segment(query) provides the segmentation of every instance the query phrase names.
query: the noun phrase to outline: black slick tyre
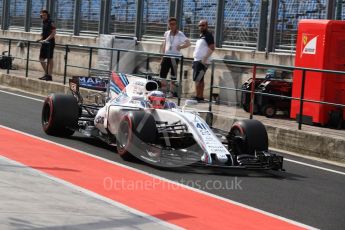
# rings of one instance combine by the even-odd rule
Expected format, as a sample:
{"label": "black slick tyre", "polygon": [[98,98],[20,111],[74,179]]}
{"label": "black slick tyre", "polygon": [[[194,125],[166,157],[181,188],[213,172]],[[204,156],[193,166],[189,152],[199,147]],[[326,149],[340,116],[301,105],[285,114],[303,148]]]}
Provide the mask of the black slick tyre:
{"label": "black slick tyre", "polygon": [[255,151],[268,151],[268,137],[267,132],[263,124],[256,120],[252,120],[246,119],[248,120],[243,120],[235,122],[232,126],[228,136],[229,147],[232,153],[236,155],[248,154],[249,155],[255,155]]}
{"label": "black slick tyre", "polygon": [[157,136],[157,129],[156,124],[154,118],[151,114],[144,111],[131,111],[122,118],[120,122],[119,127],[116,138],[117,148],[118,153],[124,160],[128,161],[132,161],[144,154],[146,147],[145,143],[152,143],[156,140]]}
{"label": "black slick tyre", "polygon": [[61,136],[65,137],[73,135],[74,131],[78,125],[79,111],[79,107],[78,103],[76,99],[73,95],[55,94],[50,94],[45,100],[43,106],[41,119],[42,127],[45,133],[49,135],[57,136]]}

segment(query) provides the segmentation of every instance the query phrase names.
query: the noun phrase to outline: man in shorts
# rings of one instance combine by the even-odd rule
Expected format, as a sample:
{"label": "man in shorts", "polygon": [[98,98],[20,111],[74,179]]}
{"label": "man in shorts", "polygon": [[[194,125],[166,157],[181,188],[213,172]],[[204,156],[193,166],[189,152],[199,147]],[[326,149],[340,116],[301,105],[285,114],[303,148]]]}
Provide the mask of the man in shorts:
{"label": "man in shorts", "polygon": [[[169,30],[164,33],[164,40],[162,46],[161,52],[165,54],[176,55],[181,55],[180,50],[189,47],[191,44],[187,37],[185,36],[183,32],[177,29],[177,19],[173,17],[168,19]],[[161,61],[160,77],[166,79],[170,70],[171,74],[171,80],[176,80],[177,72],[177,68],[179,59],[167,57],[163,57]],[[174,90],[173,87],[174,85],[172,81],[170,84],[170,95],[168,93],[168,97],[172,96],[171,94]],[[166,91],[166,81],[162,81],[162,87],[163,91]]]}
{"label": "man in shorts", "polygon": [[[54,50],[55,46],[55,40],[56,28],[53,22],[50,18],[50,16],[47,10],[41,10],[40,15],[40,16],[42,20],[42,28],[41,39],[37,40],[42,43],[41,44],[39,59],[43,69],[45,71],[45,75],[43,77],[39,78],[41,80],[52,81],[53,59]],[[47,62],[44,61],[47,60]]]}
{"label": "man in shorts", "polygon": [[194,58],[192,69],[193,67],[193,81],[195,82],[196,96],[193,98],[200,102],[204,101],[204,95],[203,97],[204,89],[204,76],[206,72],[207,68],[210,63],[210,57],[215,49],[214,38],[211,32],[208,31],[208,22],[205,20],[201,20],[198,25],[200,32],[200,36],[196,43],[196,44],[193,56]]}

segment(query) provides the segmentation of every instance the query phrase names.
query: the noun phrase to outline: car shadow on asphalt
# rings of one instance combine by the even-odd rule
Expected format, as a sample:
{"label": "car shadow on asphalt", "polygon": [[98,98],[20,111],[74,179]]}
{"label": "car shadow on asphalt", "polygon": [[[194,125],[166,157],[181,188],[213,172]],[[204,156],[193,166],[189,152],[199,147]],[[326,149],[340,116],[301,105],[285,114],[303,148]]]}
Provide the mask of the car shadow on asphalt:
{"label": "car shadow on asphalt", "polygon": [[192,166],[174,167],[175,168],[160,167],[153,165],[149,164],[145,162],[144,163],[151,167],[153,167],[162,171],[169,172],[173,172],[179,174],[183,174],[187,173],[197,175],[208,175],[228,177],[231,176],[241,177],[264,178],[270,178],[280,180],[299,180],[305,178],[304,176],[297,174],[289,172],[284,171],[264,170],[254,170],[229,168],[227,169],[208,168],[204,168]]}
{"label": "car shadow on asphalt", "polygon": [[81,172],[78,170],[68,168],[56,167],[46,167],[31,165],[18,165],[4,164],[0,164],[0,171],[4,171],[4,168],[24,168],[22,169],[30,168],[38,170],[53,171],[60,171],[77,172]]}

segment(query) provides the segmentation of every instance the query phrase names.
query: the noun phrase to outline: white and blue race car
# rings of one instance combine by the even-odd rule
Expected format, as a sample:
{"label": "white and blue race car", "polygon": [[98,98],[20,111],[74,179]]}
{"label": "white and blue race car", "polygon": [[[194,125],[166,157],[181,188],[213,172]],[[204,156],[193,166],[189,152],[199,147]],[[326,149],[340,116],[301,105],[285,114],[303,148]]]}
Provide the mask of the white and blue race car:
{"label": "white and blue race car", "polygon": [[198,102],[191,100],[187,100],[182,108],[178,107],[174,102],[167,100],[162,92],[158,91],[158,84],[154,81],[129,75],[112,73],[107,79],[96,80],[104,83],[105,89],[103,103],[85,103],[79,92],[80,79],[76,78],[70,81],[71,95],[59,94],[51,94],[45,99],[42,111],[42,128],[48,135],[69,136],[78,131],[86,136],[98,138],[109,144],[117,147],[118,154],[125,160],[132,160],[136,158],[157,166],[170,167],[188,165],[233,168],[283,170],[283,157],[270,153],[268,149],[268,138],[266,130],[263,124],[255,120],[243,120],[235,122],[226,136],[221,139],[200,115],[202,111],[189,108]]}

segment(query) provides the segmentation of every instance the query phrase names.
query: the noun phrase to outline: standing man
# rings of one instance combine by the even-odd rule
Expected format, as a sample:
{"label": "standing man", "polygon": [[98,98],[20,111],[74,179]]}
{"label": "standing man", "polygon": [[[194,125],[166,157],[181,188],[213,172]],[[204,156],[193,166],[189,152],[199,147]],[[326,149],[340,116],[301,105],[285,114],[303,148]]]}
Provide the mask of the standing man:
{"label": "standing man", "polygon": [[[171,16],[168,21],[169,30],[164,33],[164,43],[163,41],[161,52],[165,54],[176,55],[181,55],[180,50],[189,47],[191,44],[187,37],[185,36],[183,32],[177,29],[177,19]],[[170,70],[171,72],[171,80],[176,80],[177,72],[177,68],[179,59],[167,57],[163,57],[161,61],[160,77],[166,79]],[[162,87],[165,92],[166,89],[166,81],[162,81]],[[170,82],[170,93],[173,92],[173,82]],[[172,96],[171,94],[167,96]]]}
{"label": "standing man", "polygon": [[[53,22],[50,18],[50,16],[47,10],[41,10],[40,13],[40,17],[42,20],[42,30],[41,37],[38,41],[42,43],[40,51],[39,59],[43,69],[45,71],[45,75],[43,77],[39,78],[41,80],[52,81],[53,59],[54,50],[55,46],[55,40],[56,28]],[[47,64],[45,61],[47,58]]]}
{"label": "standing man", "polygon": [[215,49],[214,40],[212,33],[208,31],[208,24],[207,20],[201,20],[198,25],[200,32],[200,38],[197,40],[193,56],[194,57],[193,66],[192,65],[193,71],[193,80],[195,83],[196,95],[195,99],[199,102],[205,101],[203,95],[204,89],[204,76],[206,72],[207,68],[210,63],[210,57]]}

